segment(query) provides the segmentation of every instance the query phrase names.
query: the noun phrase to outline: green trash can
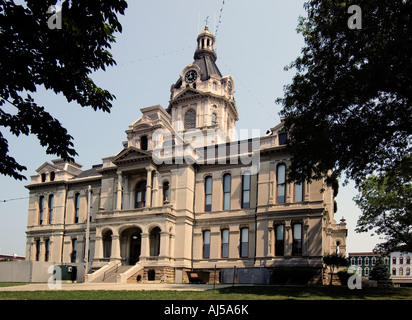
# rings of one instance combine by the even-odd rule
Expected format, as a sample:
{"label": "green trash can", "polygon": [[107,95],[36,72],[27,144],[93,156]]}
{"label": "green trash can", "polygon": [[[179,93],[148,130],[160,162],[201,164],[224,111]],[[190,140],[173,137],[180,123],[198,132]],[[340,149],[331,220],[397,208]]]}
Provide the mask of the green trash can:
{"label": "green trash can", "polygon": [[76,266],[68,265],[59,265],[54,267],[60,267],[61,280],[64,281],[71,281],[73,282],[77,280],[77,268]]}

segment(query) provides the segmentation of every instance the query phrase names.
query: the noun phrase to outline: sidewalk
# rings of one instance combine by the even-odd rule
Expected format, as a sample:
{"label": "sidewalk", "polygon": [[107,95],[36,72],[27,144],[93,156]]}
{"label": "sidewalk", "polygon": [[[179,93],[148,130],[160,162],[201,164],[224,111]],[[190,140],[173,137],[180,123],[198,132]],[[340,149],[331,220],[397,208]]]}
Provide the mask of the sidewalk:
{"label": "sidewalk", "polygon": [[[55,283],[51,289],[46,282],[41,284],[35,283],[37,284],[31,284],[7,287],[0,287],[0,291],[37,291],[60,290],[131,290],[135,291],[144,290],[165,290],[188,291],[204,291],[213,289],[213,284],[151,284],[143,283],[145,284],[122,283],[85,283],[63,284],[62,283],[61,288],[52,289],[56,286]],[[230,287],[231,285],[216,284],[216,289],[227,287]]]}

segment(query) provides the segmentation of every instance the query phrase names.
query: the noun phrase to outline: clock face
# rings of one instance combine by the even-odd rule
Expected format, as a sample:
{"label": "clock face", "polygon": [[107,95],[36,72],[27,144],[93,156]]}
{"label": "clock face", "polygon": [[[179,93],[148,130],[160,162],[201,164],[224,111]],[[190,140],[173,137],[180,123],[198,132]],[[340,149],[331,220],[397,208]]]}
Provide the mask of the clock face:
{"label": "clock face", "polygon": [[191,70],[187,72],[185,76],[185,80],[187,83],[191,83],[195,81],[197,78],[197,72],[195,70]]}

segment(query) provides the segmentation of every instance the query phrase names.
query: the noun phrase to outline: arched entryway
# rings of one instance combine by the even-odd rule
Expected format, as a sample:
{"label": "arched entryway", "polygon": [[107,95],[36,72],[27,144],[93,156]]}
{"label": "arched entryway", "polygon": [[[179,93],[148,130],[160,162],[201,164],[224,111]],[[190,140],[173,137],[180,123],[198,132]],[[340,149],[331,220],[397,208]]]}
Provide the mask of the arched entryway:
{"label": "arched entryway", "polygon": [[121,255],[123,264],[135,265],[139,261],[141,252],[141,234],[142,232],[140,228],[136,227],[131,227],[126,229],[121,232]]}

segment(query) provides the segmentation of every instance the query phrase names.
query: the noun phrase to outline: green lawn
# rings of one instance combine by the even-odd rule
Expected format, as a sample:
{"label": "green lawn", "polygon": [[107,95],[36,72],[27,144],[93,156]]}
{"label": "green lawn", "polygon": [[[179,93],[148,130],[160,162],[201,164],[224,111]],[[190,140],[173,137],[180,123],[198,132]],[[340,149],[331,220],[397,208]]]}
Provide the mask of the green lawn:
{"label": "green lawn", "polygon": [[30,292],[26,291],[20,292],[16,291],[12,292],[0,292],[0,300],[111,300],[286,300],[351,300],[412,300],[412,288],[364,288],[360,290],[351,290],[345,287],[331,286],[261,286],[248,286],[240,287],[233,287],[199,292],[187,291],[111,291],[107,290],[95,291],[42,291]]}

